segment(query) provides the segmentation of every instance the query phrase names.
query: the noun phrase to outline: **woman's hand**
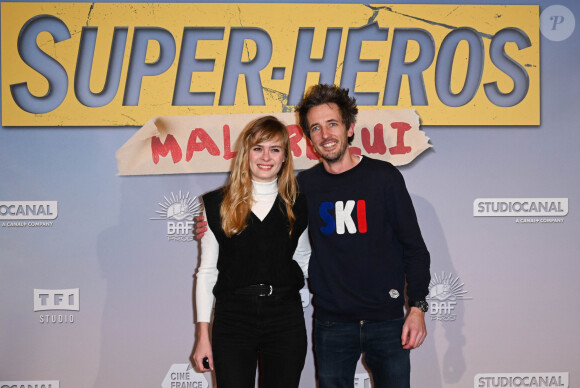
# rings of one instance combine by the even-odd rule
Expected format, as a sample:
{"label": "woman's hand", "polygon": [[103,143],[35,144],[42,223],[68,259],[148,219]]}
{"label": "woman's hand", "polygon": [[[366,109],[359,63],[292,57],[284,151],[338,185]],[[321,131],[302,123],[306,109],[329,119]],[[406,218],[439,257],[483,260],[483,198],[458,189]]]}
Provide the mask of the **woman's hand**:
{"label": "woman's hand", "polygon": [[[198,338],[193,355],[193,359],[197,368],[202,372],[206,372],[214,369],[212,348],[211,343],[209,337],[209,323],[205,322],[198,322]],[[207,358],[209,362],[209,368],[206,368],[203,364],[203,358]]]}

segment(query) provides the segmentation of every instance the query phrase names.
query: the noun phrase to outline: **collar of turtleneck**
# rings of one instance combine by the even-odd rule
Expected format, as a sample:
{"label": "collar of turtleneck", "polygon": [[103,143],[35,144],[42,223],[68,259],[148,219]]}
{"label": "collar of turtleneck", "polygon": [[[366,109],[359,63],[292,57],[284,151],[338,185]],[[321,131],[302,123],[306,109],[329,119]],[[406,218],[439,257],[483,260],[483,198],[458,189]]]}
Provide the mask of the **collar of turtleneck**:
{"label": "collar of turtleneck", "polygon": [[270,195],[277,194],[278,190],[277,181],[277,177],[276,179],[270,182],[259,182],[252,180],[253,186],[253,192],[254,196],[259,195],[261,196],[266,195]]}
{"label": "collar of turtleneck", "polygon": [[253,198],[252,211],[262,222],[269,212],[273,205],[276,199],[278,193],[277,178],[273,181],[264,183],[264,182],[251,181],[253,182]]}

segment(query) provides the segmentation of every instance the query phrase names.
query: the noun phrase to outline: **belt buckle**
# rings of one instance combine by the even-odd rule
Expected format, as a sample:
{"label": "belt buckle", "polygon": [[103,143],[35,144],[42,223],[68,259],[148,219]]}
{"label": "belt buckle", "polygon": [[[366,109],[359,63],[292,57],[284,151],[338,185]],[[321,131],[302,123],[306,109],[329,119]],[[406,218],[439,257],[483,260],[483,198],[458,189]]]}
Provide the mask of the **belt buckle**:
{"label": "belt buckle", "polygon": [[273,292],[273,287],[272,285],[260,284],[260,286],[268,286],[269,288],[269,289],[268,293],[261,293],[257,296],[271,296]]}

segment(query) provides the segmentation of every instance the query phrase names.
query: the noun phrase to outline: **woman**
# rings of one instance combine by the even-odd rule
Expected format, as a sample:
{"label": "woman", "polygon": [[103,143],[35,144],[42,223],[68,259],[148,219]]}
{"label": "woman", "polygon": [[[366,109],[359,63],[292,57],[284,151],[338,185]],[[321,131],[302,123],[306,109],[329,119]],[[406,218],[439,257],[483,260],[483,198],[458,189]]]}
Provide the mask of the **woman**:
{"label": "woman", "polygon": [[[224,187],[203,196],[208,229],[201,241],[201,262],[197,276],[196,297],[197,306],[198,336],[193,358],[197,367],[203,372],[215,368],[217,384],[220,388],[237,387],[254,387],[257,362],[260,359],[260,380],[263,387],[298,387],[306,353],[307,340],[303,313],[299,291],[303,286],[310,251],[306,229],[307,217],[305,200],[297,191],[288,134],[285,126],[273,116],[266,116],[253,121],[243,130],[238,141],[238,151],[228,183]],[[215,307],[211,342],[209,332],[209,324],[215,295]],[[206,356],[209,362],[209,369],[202,364]]]}

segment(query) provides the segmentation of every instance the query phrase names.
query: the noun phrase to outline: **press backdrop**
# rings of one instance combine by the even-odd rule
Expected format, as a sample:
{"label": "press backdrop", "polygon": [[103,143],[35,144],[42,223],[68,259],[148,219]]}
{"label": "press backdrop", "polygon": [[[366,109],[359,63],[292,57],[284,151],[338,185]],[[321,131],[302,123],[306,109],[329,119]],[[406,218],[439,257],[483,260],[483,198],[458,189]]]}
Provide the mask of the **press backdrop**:
{"label": "press backdrop", "polygon": [[[266,102],[249,107],[244,87],[255,81],[241,77],[237,92],[207,87],[215,93],[214,110],[198,110],[194,102],[179,111],[156,94],[158,88],[174,89],[174,82],[143,81],[141,101],[134,104],[114,102],[101,108],[75,110],[72,75],[64,105],[48,113],[27,111],[14,106],[10,85],[27,82],[35,99],[29,104],[40,109],[60,91],[57,80],[44,100],[39,98],[49,90],[39,73],[53,71],[47,67],[33,70],[18,55],[6,54],[15,48],[22,14],[11,14],[14,3],[2,2],[2,125],[0,137],[0,387],[102,388],[137,387],[213,387],[211,373],[199,374],[188,365],[195,338],[194,289],[200,249],[191,238],[191,216],[196,210],[196,197],[225,183],[226,172],[131,175],[120,175],[116,153],[137,134],[146,121],[157,116],[216,114],[223,118],[233,113],[292,112],[292,104],[266,93]],[[390,28],[387,42],[392,40],[397,20],[409,20],[417,31],[483,26],[478,33],[487,43],[504,14],[523,4],[536,6],[535,31],[520,29],[532,36],[534,55],[524,61],[513,45],[508,49],[515,86],[523,84],[518,75],[527,74],[528,86],[520,111],[476,100],[466,104],[472,111],[462,111],[439,103],[433,79],[426,79],[429,101],[412,103],[404,92],[396,108],[414,109],[422,120],[421,127],[431,146],[409,163],[400,166],[413,200],[423,234],[432,257],[431,310],[426,314],[428,338],[420,348],[411,352],[413,387],[580,387],[579,285],[580,219],[580,125],[580,37],[576,23],[580,9],[577,1],[487,1],[506,7],[489,15],[461,7],[476,1],[464,1],[441,16],[428,19],[416,9],[396,9],[387,17],[390,5],[375,7],[353,1],[362,16],[341,11],[342,2],[332,1],[345,26],[364,26],[357,17],[371,24],[378,11],[380,28]],[[300,386],[315,387],[315,366],[310,346]],[[377,54],[372,45],[363,49],[360,58],[381,58],[377,69],[357,69],[386,75],[386,56]],[[214,69],[223,68],[226,53],[208,45],[200,58],[215,58]],[[313,311],[308,288],[302,289],[304,312],[310,339]],[[125,20],[127,26],[145,13],[123,9],[110,13],[114,20]],[[375,90],[361,74],[353,90],[377,92],[382,102],[385,83]],[[64,63],[68,52],[58,53],[60,43],[38,44],[52,57]],[[353,387],[369,387],[371,383],[363,363],[359,364]],[[314,27],[300,18],[288,18],[285,25],[295,44],[294,27]],[[461,64],[452,74],[453,80],[477,79]],[[56,12],[64,3],[44,3],[56,18],[72,17],[68,11]],[[232,27],[244,24],[235,18],[246,15],[243,8],[231,10]],[[391,3],[448,5],[454,2],[423,0]],[[218,95],[239,96],[235,104],[219,103]],[[506,91],[512,85],[504,73],[500,86]],[[267,31],[277,27],[258,13]],[[164,27],[172,20],[160,17],[153,26]],[[338,74],[330,82],[339,82],[343,63],[337,62]],[[87,4],[95,16],[101,3]],[[276,79],[279,75],[261,73],[264,79]],[[90,16],[78,25],[92,26]],[[493,82],[485,69],[483,83]],[[281,38],[273,36],[274,53]],[[309,74],[306,85],[319,81]],[[77,39],[79,30],[72,30],[71,39]]]}

